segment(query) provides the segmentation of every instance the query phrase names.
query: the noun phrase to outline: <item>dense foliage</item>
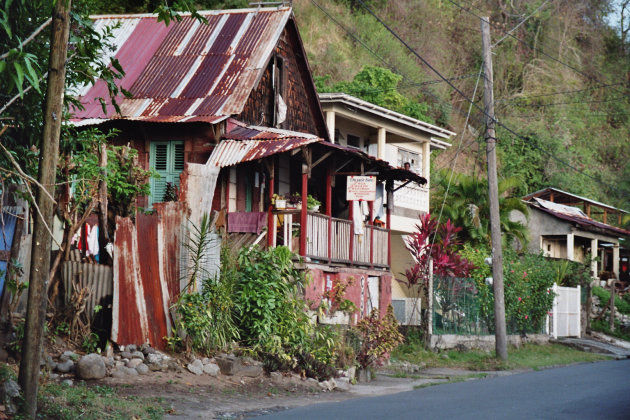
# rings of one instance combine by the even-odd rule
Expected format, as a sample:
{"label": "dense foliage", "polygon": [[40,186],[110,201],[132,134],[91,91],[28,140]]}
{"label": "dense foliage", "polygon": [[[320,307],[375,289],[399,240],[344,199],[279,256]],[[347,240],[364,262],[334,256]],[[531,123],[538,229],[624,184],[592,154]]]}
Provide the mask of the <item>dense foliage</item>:
{"label": "dense foliage", "polygon": [[427,115],[428,105],[403,95],[398,90],[399,83],[402,81],[403,77],[394,73],[388,69],[376,66],[365,66],[356,74],[350,82],[342,81],[330,85],[330,75],[317,77],[315,78],[317,90],[321,93],[330,92],[339,92],[346,93],[385,108],[428,122],[433,122],[433,119]]}
{"label": "dense foliage", "polygon": [[[477,246],[489,246],[491,242],[490,219],[490,204],[488,196],[488,184],[487,179],[459,174],[451,178],[449,172],[443,171],[436,175],[437,186],[432,198],[432,206],[442,211],[442,218],[449,219],[457,226],[461,228],[459,235],[461,241]],[[499,200],[499,214],[502,236],[505,244],[511,244],[515,241],[519,241],[523,246],[526,242],[527,236],[526,226],[519,222],[510,219],[511,211],[519,211],[525,215],[529,212],[527,207],[519,198],[510,194],[522,183],[518,178],[513,177],[500,180],[498,184]]]}
{"label": "dense foliage", "polygon": [[[509,330],[523,334],[530,332],[540,332],[543,328],[546,317],[552,306],[554,295],[551,289],[557,277],[557,261],[545,258],[542,254],[527,254],[519,255],[509,247],[504,247],[504,292],[506,319]],[[492,276],[491,267],[484,262],[490,255],[489,249],[474,248],[467,244],[461,252],[463,256],[471,261],[476,266],[471,272],[471,276],[475,281],[478,294],[480,314],[491,331],[494,327],[494,302],[492,285],[485,281]]]}

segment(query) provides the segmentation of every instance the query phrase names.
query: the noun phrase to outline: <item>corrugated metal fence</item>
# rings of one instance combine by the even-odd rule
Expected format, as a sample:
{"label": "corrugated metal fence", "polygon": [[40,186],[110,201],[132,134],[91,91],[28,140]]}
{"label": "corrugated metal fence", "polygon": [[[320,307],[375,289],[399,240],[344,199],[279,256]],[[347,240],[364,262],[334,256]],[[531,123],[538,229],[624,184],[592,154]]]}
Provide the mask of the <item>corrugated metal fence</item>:
{"label": "corrugated metal fence", "polygon": [[186,218],[185,203],[179,202],[155,203],[155,214],[137,214],[135,226],[131,218],[117,218],[114,244],[112,340],[119,344],[138,344],[147,343],[156,348],[165,349],[164,337],[171,335],[171,327],[169,308],[179,294],[181,258],[181,247]]}

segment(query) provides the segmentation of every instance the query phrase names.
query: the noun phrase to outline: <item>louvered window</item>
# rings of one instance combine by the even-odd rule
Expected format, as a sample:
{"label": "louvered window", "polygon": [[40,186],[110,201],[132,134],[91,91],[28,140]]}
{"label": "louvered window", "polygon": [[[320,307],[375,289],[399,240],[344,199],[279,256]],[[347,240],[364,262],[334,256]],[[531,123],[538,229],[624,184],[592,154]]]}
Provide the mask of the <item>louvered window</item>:
{"label": "louvered window", "polygon": [[151,207],[153,203],[164,201],[167,183],[171,183],[179,188],[179,176],[184,168],[184,144],[180,141],[164,141],[162,142],[152,142],[150,149],[150,165],[160,176],[160,178],[151,178],[151,195],[149,198],[149,206]]}

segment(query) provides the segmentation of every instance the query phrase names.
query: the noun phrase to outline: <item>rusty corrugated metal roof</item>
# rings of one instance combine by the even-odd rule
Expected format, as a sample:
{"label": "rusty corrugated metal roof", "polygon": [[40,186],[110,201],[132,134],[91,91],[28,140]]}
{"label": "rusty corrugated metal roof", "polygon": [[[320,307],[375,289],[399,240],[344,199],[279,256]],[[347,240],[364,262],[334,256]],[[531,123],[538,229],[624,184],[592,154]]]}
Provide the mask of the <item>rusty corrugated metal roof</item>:
{"label": "rusty corrugated metal roof", "polygon": [[287,130],[266,127],[248,126],[234,119],[229,119],[227,126],[229,131],[224,135],[223,139],[214,149],[207,163],[211,166],[225,167],[262,158],[280,153],[286,152],[305,145],[325,141],[315,135]]}
{"label": "rusty corrugated metal roof", "polygon": [[91,125],[114,118],[159,122],[203,121],[212,123],[220,121],[231,115],[240,113],[255,83],[265,66],[292,12],[289,7],[198,12],[209,20],[207,26],[186,15],[181,22],[173,21],[169,26],[157,21],[156,15],[93,16],[96,29],[102,31],[108,26],[120,25],[112,30],[114,50],[104,59],[117,58],[126,74],[119,84],[133,94],[133,98],[116,97],[122,116],[116,114],[108,99],[106,115],[97,98],[108,98],[107,87],[101,80],[93,86],[80,88],[74,94],[86,109],[74,111],[73,122],[83,125]]}
{"label": "rusty corrugated metal roof", "polygon": [[594,230],[600,232],[605,232],[613,236],[622,237],[630,236],[630,231],[600,222],[593,219],[583,214],[583,213],[580,209],[573,207],[574,211],[567,211],[562,208],[572,208],[569,206],[561,205],[534,197],[532,201],[527,202],[528,205],[536,209],[549,214],[559,219],[575,223],[586,230]]}

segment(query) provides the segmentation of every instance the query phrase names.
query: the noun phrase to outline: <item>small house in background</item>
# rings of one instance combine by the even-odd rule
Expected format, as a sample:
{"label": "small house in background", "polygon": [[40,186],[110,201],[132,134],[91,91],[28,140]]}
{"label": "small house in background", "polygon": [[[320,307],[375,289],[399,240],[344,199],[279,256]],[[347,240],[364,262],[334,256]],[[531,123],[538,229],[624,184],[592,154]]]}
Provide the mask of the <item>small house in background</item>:
{"label": "small house in background", "polygon": [[[374,216],[384,221],[385,209],[391,211],[390,219],[386,226],[391,230],[391,270],[394,276],[399,276],[414,263],[404,241],[407,235],[414,231],[419,221],[418,216],[429,212],[430,161],[431,151],[444,149],[450,146],[449,140],[455,133],[441,127],[418,120],[373,104],[344,93],[324,93],[319,96],[325,115],[331,141],[341,146],[363,152],[394,167],[404,170],[406,168],[424,178],[427,183],[421,184],[405,181],[395,181],[393,188],[393,201],[388,201],[382,191],[377,195],[386,199],[375,202]],[[412,305],[417,302],[399,282],[392,281],[392,300],[397,318],[400,322],[407,323],[413,310]]]}
{"label": "small house in background", "polygon": [[[351,317],[332,314],[321,322],[355,322],[376,307],[385,308],[391,301],[392,263],[391,226],[399,225],[389,206],[375,223],[376,216],[384,201],[392,203],[396,186],[426,183],[427,166],[417,165],[417,172],[402,169],[351,145],[330,142],[328,131],[291,8],[279,7],[199,12],[208,20],[207,25],[189,17],[166,26],[151,15],[99,16],[93,17],[97,30],[112,25],[115,49],[111,53],[127,72],[120,84],[134,96],[117,98],[121,115],[108,103],[105,115],[97,98],[105,96],[107,88],[99,82],[77,94],[85,109],[75,111],[74,124],[119,130],[115,144],[129,144],[140,152],[138,165],[160,175],[151,181],[151,194],[137,204],[153,212],[117,219],[113,255],[113,315],[112,340],[119,344],[148,342],[157,347],[164,347],[163,338],[171,333],[169,308],[182,289],[181,279],[186,272],[185,231],[188,223],[198,224],[203,213],[214,213],[219,234],[234,248],[255,245],[271,247],[285,245],[303,257],[303,269],[310,271],[312,280],[304,295],[315,311],[326,293],[340,283],[347,284],[346,296],[358,309]],[[380,207],[346,200],[346,190],[352,176],[368,181],[380,195]],[[208,258],[218,264],[217,242]]]}
{"label": "small house in background", "polygon": [[630,231],[621,228],[622,218],[630,213],[618,208],[554,188],[546,188],[523,197],[530,210],[528,220],[521,220],[528,228],[530,237],[529,246],[531,252],[543,251],[546,256],[574,261],[585,261],[592,256],[598,257],[598,261],[592,261],[592,272],[594,277],[604,280],[613,279],[630,282],[629,265],[630,251],[620,245],[620,238],[630,237]]}

